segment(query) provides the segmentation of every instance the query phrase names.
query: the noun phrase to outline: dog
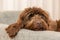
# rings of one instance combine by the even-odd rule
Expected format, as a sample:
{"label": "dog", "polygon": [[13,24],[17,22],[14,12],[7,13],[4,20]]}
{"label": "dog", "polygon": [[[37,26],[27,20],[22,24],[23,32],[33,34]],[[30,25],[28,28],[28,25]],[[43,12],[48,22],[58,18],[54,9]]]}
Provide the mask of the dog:
{"label": "dog", "polygon": [[[51,19],[46,11],[40,8],[34,7],[30,8],[27,8],[23,11],[22,12],[19,16],[17,21],[14,23],[8,26],[8,28],[6,28],[6,32],[7,32],[10,38],[14,38],[16,36],[20,29],[27,29],[35,31],[45,31],[43,30],[56,31],[60,31],[60,30],[58,30],[58,29],[57,25],[58,21],[55,21],[51,20]],[[60,23],[59,22],[59,24],[60,24]],[[60,26],[59,25],[59,27],[60,27]]]}

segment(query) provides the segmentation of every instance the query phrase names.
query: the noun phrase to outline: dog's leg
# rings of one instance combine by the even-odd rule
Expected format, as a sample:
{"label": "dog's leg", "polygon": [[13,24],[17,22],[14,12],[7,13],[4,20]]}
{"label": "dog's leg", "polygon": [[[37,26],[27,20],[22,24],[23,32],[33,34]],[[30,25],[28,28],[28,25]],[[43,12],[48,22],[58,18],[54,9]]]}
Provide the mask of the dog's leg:
{"label": "dog's leg", "polygon": [[21,19],[19,18],[16,23],[9,25],[7,29],[6,27],[7,34],[8,32],[9,37],[14,38],[17,34],[20,29],[23,28],[23,24]]}
{"label": "dog's leg", "polygon": [[16,36],[18,32],[22,27],[23,26],[16,23],[9,25],[7,29],[6,27],[6,30],[10,38],[11,37],[12,38]]}
{"label": "dog's leg", "polygon": [[56,31],[57,27],[57,22],[55,21],[50,21],[49,24],[49,30],[52,31]]}
{"label": "dog's leg", "polygon": [[57,23],[57,31],[59,31],[60,33],[60,20],[56,21]]}

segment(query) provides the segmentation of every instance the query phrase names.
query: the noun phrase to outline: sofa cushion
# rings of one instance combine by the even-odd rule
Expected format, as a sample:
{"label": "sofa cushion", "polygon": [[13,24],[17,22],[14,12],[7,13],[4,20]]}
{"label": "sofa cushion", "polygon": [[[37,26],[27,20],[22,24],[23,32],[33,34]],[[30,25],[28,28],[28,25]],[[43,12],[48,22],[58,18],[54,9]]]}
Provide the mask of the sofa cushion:
{"label": "sofa cushion", "polygon": [[5,12],[0,12],[0,23],[9,24],[10,24],[14,23],[17,19],[20,13],[20,11],[7,11]]}
{"label": "sofa cushion", "polygon": [[9,26],[6,24],[0,24],[0,40],[60,40],[60,32],[48,31],[33,31],[25,29],[20,30],[15,38],[11,39],[8,35],[5,30],[6,26],[7,27]]}

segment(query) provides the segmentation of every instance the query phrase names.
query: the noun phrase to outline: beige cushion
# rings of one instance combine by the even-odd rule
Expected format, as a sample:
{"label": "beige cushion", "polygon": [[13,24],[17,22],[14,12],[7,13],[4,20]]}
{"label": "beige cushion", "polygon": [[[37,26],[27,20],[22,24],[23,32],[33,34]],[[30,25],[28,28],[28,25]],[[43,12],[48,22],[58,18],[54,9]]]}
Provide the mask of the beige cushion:
{"label": "beige cushion", "polygon": [[7,27],[9,26],[6,24],[0,24],[0,40],[60,40],[60,32],[48,31],[33,31],[24,29],[20,30],[18,34],[15,38],[11,39],[8,35],[5,30],[6,26]]}
{"label": "beige cushion", "polygon": [[8,24],[12,24],[13,23],[17,20],[19,15],[20,15],[20,11],[8,11],[4,12],[0,12],[0,23]]}

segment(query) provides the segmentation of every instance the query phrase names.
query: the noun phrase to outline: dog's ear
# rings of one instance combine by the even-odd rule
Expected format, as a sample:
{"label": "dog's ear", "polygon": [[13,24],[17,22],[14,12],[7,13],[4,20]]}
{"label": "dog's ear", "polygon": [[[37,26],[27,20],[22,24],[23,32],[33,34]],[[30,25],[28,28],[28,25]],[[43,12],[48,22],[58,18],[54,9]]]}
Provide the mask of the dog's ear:
{"label": "dog's ear", "polygon": [[20,19],[24,19],[29,13],[32,9],[30,8],[26,8],[25,10],[21,12],[19,16],[20,18],[18,19],[22,18]]}
{"label": "dog's ear", "polygon": [[60,31],[60,20],[55,21],[57,22],[57,31]]}

